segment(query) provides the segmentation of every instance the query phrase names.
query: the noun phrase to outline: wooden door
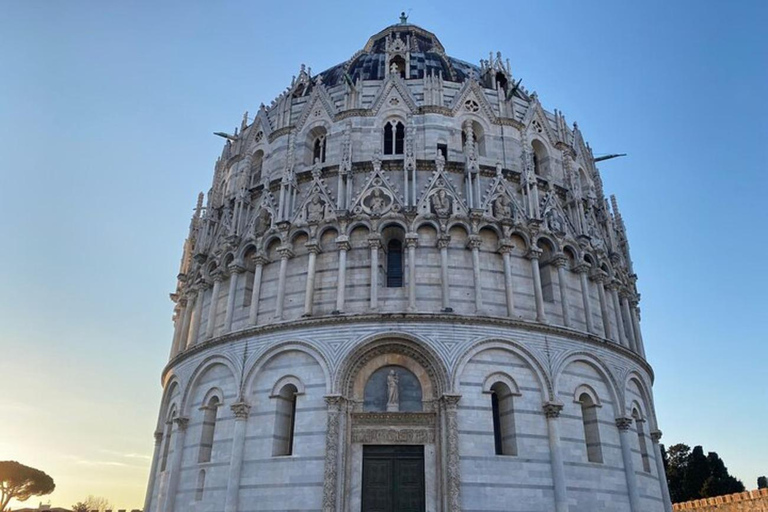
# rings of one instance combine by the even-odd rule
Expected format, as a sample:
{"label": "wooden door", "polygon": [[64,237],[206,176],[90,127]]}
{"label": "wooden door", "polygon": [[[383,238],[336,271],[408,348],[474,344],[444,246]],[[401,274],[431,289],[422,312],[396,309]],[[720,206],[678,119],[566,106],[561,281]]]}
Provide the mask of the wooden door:
{"label": "wooden door", "polygon": [[363,471],[362,512],[425,512],[424,466],[424,446],[406,445],[363,446]]}

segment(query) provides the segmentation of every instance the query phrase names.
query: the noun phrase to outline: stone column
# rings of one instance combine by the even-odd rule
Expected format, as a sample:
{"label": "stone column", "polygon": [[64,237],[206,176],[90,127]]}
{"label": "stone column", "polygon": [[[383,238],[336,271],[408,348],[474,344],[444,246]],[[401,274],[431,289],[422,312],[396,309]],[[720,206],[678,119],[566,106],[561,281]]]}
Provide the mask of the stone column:
{"label": "stone column", "polygon": [[624,467],[630,503],[630,512],[640,512],[640,500],[637,485],[637,481],[633,465],[630,435],[630,430],[634,420],[630,417],[621,417],[616,419],[616,424],[619,430]]}
{"label": "stone column", "polygon": [[439,235],[437,241],[441,257],[441,274],[442,296],[442,312],[452,312],[453,310],[450,305],[450,290],[449,283],[448,260],[448,247],[450,240],[450,235]]}
{"label": "stone column", "polygon": [[231,264],[229,267],[230,277],[225,314],[224,328],[223,332],[227,333],[231,332],[235,306],[235,297],[239,280],[239,276],[246,270],[243,266],[236,264]]}
{"label": "stone column", "polygon": [[473,271],[475,302],[476,312],[481,312],[483,307],[482,302],[482,289],[481,272],[479,250],[482,244],[481,238],[477,235],[470,235],[467,244],[467,246],[472,250]]}
{"label": "stone column", "polygon": [[257,255],[254,260],[255,265],[254,274],[254,278],[249,315],[249,319],[248,321],[249,325],[256,325],[258,320],[259,306],[264,265],[268,263],[268,260],[262,255]]}
{"label": "stone column", "polygon": [[157,469],[159,462],[160,454],[160,450],[163,438],[163,431],[156,431],[154,434],[155,442],[149,476],[149,480],[146,493],[144,506],[143,510],[149,512],[150,510],[154,489],[154,485],[157,478]]}
{"label": "stone column", "polygon": [[313,307],[315,283],[316,263],[317,255],[320,251],[320,245],[315,241],[309,241],[305,245],[309,252],[306,283],[305,293],[304,316],[311,316],[313,311]]}
{"label": "stone column", "polygon": [[563,324],[567,327],[571,326],[566,278],[565,272],[565,268],[568,262],[567,257],[562,252],[554,256],[552,263],[556,266],[557,270],[559,286],[561,307],[562,308]]}
{"label": "stone column", "polygon": [[201,318],[204,293],[205,288],[201,285],[197,285],[195,289],[195,301],[194,308],[191,319],[190,328],[186,343],[187,347],[191,346],[197,343]]}
{"label": "stone column", "polygon": [[655,430],[650,432],[651,439],[654,450],[654,455],[661,491],[665,512],[672,512],[672,507],[671,500],[660,447],[659,442],[662,436],[662,432],[659,430]]}
{"label": "stone column", "polygon": [[171,512],[174,508],[181,467],[185,434],[189,419],[184,417],[174,418],[174,425],[172,437],[174,444],[173,458],[170,465],[170,474],[165,498],[165,502],[160,510]]}
{"label": "stone column", "polygon": [[511,252],[513,248],[513,244],[508,240],[504,240],[500,243],[499,252],[502,254],[504,270],[506,298],[508,315],[511,319],[515,317],[514,288],[512,275]]}
{"label": "stone column", "polygon": [[277,250],[280,257],[280,262],[278,284],[275,311],[275,319],[280,320],[282,319],[285,293],[287,266],[288,259],[292,257],[293,253],[290,246],[279,246]]}
{"label": "stone column", "polygon": [[217,272],[213,277],[214,281],[208,315],[208,321],[206,331],[206,338],[211,338],[214,336],[216,319],[218,299],[220,291],[221,283],[223,279],[223,275],[221,272]]}
{"label": "stone column", "polygon": [[374,310],[378,308],[378,277],[379,255],[379,250],[381,247],[381,239],[379,235],[370,235],[368,238],[370,249],[370,308]]}
{"label": "stone column", "polygon": [[335,313],[342,313],[345,308],[346,276],[347,253],[350,249],[349,237],[343,235],[337,237],[336,242],[339,255],[336,306]]}
{"label": "stone column", "polygon": [[639,353],[634,332],[634,328],[630,312],[629,305],[630,295],[624,291],[620,291],[619,294],[621,299],[622,315],[624,328],[630,347],[634,352]]}
{"label": "stone column", "polygon": [[590,267],[585,263],[581,263],[572,269],[579,274],[585,315],[585,320],[587,331],[590,333],[595,333],[592,319],[591,306],[591,302],[589,294],[587,275]]}
{"label": "stone column", "polygon": [[608,278],[607,274],[600,270],[596,270],[590,277],[597,285],[599,301],[601,310],[601,315],[604,332],[604,337],[608,339],[613,339],[612,331],[608,312],[604,285]]}
{"label": "stone column", "polygon": [[536,307],[536,321],[544,323],[547,321],[545,313],[539,265],[539,259],[542,253],[542,250],[537,248],[531,248],[528,253],[527,256],[531,263],[531,268],[534,285],[534,291]]}
{"label": "stone column", "polygon": [[445,463],[447,507],[447,512],[461,512],[460,484],[461,484],[459,453],[459,440],[457,414],[457,405],[462,395],[448,394],[444,394],[442,397],[443,412],[445,416],[446,440],[446,459]]}
{"label": "stone column", "polygon": [[554,491],[555,505],[555,512],[568,512],[568,505],[564,467],[561,450],[558,419],[564,405],[553,402],[546,402],[543,407],[546,417],[548,433],[550,453],[550,459]]}
{"label": "stone column", "polygon": [[408,306],[409,311],[416,311],[416,249],[418,242],[418,233],[408,233],[406,236],[406,246],[408,250],[408,295],[409,299]]}
{"label": "stone column", "polygon": [[621,315],[621,310],[619,302],[618,291],[619,284],[615,281],[611,281],[606,285],[606,289],[608,290],[611,296],[613,304],[616,322],[617,334],[615,338],[618,343],[628,348],[630,347],[624,331]]}
{"label": "stone column", "polygon": [[242,401],[231,405],[231,409],[235,416],[232,450],[225,501],[224,512],[236,512],[238,508],[238,499],[241,476],[247,420],[249,415],[250,406]]}
{"label": "stone column", "polygon": [[327,423],[325,448],[323,497],[322,512],[336,512],[338,500],[337,494],[339,478],[340,446],[340,422],[342,406],[344,399],[341,395],[329,395],[324,397],[327,405]]}
{"label": "stone column", "polygon": [[180,335],[178,336],[176,345],[173,351],[172,358],[183,351],[186,346],[187,342],[190,320],[192,309],[190,306],[188,298],[184,297],[179,302],[182,308],[182,319]]}

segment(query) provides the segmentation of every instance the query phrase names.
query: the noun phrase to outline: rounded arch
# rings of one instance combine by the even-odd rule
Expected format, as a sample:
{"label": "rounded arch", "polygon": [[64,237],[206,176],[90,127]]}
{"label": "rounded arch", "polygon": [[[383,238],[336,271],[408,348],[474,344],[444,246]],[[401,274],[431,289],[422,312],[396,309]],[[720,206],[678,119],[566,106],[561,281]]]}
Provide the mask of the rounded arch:
{"label": "rounded arch", "polygon": [[222,390],[218,387],[211,387],[206,393],[202,401],[203,404],[206,405],[212,400],[210,399],[216,398],[218,402],[217,406],[223,405],[224,401],[224,394]]}
{"label": "rounded arch", "polygon": [[531,239],[528,233],[520,229],[513,229],[509,234],[510,238],[517,237],[515,238],[521,239],[524,243],[524,247],[521,248],[522,251],[526,251],[532,246]]}
{"label": "rounded arch", "polygon": [[[163,426],[170,420],[172,412],[178,412],[180,406],[182,385],[179,379],[173,374],[170,378],[166,379],[166,384],[161,403],[160,411],[158,419],[158,429],[162,430]],[[176,393],[177,397],[173,397]]]}
{"label": "rounded arch", "polygon": [[467,236],[473,233],[471,226],[465,221],[460,219],[454,219],[446,225],[446,230],[445,228],[446,233],[450,233],[451,230],[455,228],[460,228],[466,231]]}
{"label": "rounded arch", "polygon": [[326,392],[330,392],[331,388],[331,379],[330,366],[328,360],[325,355],[320,352],[310,344],[304,341],[295,340],[291,341],[282,342],[270,347],[266,350],[262,352],[257,352],[249,356],[244,367],[245,369],[240,394],[244,396],[247,390],[251,389],[254,380],[262,368],[274,357],[283,352],[290,351],[298,351],[306,354],[314,359],[322,369],[326,384]]}
{"label": "rounded arch", "polygon": [[385,230],[393,227],[402,229],[404,233],[408,231],[407,223],[403,220],[399,219],[387,219],[386,222],[382,222],[378,227],[378,234],[384,234]]}
{"label": "rounded arch", "polygon": [[288,241],[289,244],[293,244],[298,237],[303,235],[309,240],[311,239],[311,235],[309,230],[302,228],[298,228],[289,232]]}
{"label": "rounded arch", "polygon": [[[428,384],[433,398],[438,398],[449,390],[449,379],[447,370],[437,353],[422,340],[410,334],[394,331],[370,336],[355,344],[353,349],[347,353],[340,364],[334,383],[334,391],[347,396],[353,396],[356,381],[364,368],[371,362],[375,360],[385,360],[381,356],[392,354],[405,355],[404,361],[411,360],[422,368],[429,380]],[[422,381],[422,390],[426,399],[428,390]]]}
{"label": "rounded arch", "polygon": [[262,250],[264,253],[268,253],[270,249],[273,244],[282,245],[283,241],[279,234],[273,233],[265,238],[262,243]]}
{"label": "rounded arch", "polygon": [[422,216],[417,216],[412,223],[412,230],[417,233],[419,229],[423,227],[430,227],[435,230],[438,235],[441,231],[440,224],[432,219],[428,219]]}
{"label": "rounded arch", "polygon": [[494,388],[498,383],[502,383],[507,386],[513,396],[519,396],[521,395],[519,387],[514,378],[505,372],[499,371],[492,373],[486,377],[482,386],[483,393],[494,393]]}
{"label": "rounded arch", "polygon": [[334,231],[337,237],[340,233],[339,229],[336,225],[332,224],[326,224],[319,229],[316,236],[318,240],[321,240],[325,234],[329,231]]}
{"label": "rounded arch", "polygon": [[536,238],[536,246],[540,248],[545,248],[540,246],[544,245],[549,250],[551,254],[555,253],[560,251],[560,246],[558,242],[554,239],[546,235],[538,235]]}
{"label": "rounded arch", "polygon": [[502,230],[498,226],[493,223],[485,223],[478,226],[478,233],[486,229],[494,232],[499,239],[503,238],[504,234]]}
{"label": "rounded arch", "polygon": [[609,392],[615,415],[618,417],[621,411],[619,409],[622,403],[619,387],[612,373],[605,363],[591,353],[585,352],[575,352],[569,354],[558,363],[556,365],[553,374],[553,378],[554,390],[558,389],[561,376],[563,371],[571,364],[575,362],[582,362],[593,368],[602,378]]}
{"label": "rounded arch", "polygon": [[244,262],[247,261],[249,253],[254,252],[258,253],[258,246],[252,241],[248,241],[241,244],[241,247],[237,251],[236,261],[240,261]]}
{"label": "rounded arch", "polygon": [[238,363],[222,355],[212,355],[200,362],[193,372],[183,392],[180,409],[184,415],[188,415],[191,404],[189,403],[190,397],[200,378],[207,370],[217,365],[224,365],[230,372],[235,384],[239,381],[240,369]]}
{"label": "rounded arch", "polygon": [[294,375],[285,375],[278,379],[271,390],[270,398],[281,396],[281,393],[284,387],[288,385],[292,385],[296,389],[295,394],[297,395],[301,395],[305,394],[305,386],[301,379]]}
{"label": "rounded arch", "polygon": [[573,245],[569,243],[565,243],[563,246],[562,251],[570,261],[571,265],[572,266],[580,260],[579,254],[579,250]]}
{"label": "rounded arch", "polygon": [[585,394],[589,396],[591,401],[591,405],[602,407],[602,402],[600,399],[599,394],[595,391],[593,387],[587,384],[580,384],[575,388],[574,393],[574,403],[582,403],[581,397]]}
{"label": "rounded arch", "polygon": [[532,158],[533,156],[534,173],[545,178],[549,178],[551,175],[551,166],[550,164],[551,156],[554,152],[547,142],[542,138],[538,136],[532,136],[530,142],[533,153]]}
{"label": "rounded arch", "polygon": [[356,228],[364,228],[370,233],[372,229],[370,222],[366,220],[359,220],[349,224],[344,235],[349,236]]}
{"label": "rounded arch", "polygon": [[[644,412],[644,417],[649,423],[651,430],[656,430],[658,427],[655,412],[655,408],[650,390],[650,386],[639,372],[633,370],[630,371],[625,379],[624,386],[624,396],[629,397],[628,389],[631,383],[634,382],[640,393],[643,402],[644,409],[640,412]],[[626,409],[631,412],[631,409]]]}
{"label": "rounded arch", "polygon": [[526,362],[530,369],[535,375],[541,388],[542,402],[553,401],[554,397],[552,383],[544,367],[535,355],[521,344],[512,340],[500,338],[494,338],[474,343],[462,354],[459,355],[451,371],[452,379],[452,390],[455,391],[459,389],[459,379],[466,366],[475,355],[485,350],[492,349],[499,349],[508,351]]}

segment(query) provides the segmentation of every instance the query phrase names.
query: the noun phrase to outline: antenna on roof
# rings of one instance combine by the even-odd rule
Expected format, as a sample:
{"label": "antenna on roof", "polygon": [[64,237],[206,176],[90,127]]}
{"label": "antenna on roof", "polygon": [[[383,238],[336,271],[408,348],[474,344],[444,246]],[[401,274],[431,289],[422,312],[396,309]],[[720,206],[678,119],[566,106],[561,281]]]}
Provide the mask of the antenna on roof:
{"label": "antenna on roof", "polygon": [[596,157],[593,160],[595,163],[619,157],[623,157],[628,155],[625,154],[610,154],[602,156]]}

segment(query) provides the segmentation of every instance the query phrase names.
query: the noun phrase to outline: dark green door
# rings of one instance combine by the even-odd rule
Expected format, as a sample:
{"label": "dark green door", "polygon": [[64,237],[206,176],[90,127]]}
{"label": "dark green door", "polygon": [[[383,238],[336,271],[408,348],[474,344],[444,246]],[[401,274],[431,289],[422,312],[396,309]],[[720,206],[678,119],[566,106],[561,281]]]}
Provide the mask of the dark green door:
{"label": "dark green door", "polygon": [[412,445],[363,446],[363,471],[362,512],[425,512],[424,472],[424,446]]}

